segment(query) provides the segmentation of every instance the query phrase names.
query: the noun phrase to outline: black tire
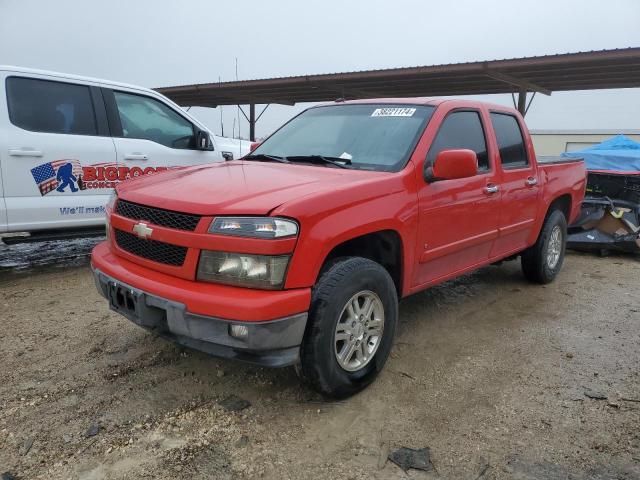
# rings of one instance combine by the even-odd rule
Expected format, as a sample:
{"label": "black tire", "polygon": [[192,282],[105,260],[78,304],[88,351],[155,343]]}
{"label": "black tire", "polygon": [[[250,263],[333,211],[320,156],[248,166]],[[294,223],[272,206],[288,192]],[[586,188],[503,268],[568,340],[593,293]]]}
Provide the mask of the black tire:
{"label": "black tire", "polygon": [[[391,350],[398,317],[398,300],[395,285],[387,270],[374,261],[359,257],[345,257],[334,264],[322,274],[313,290],[308,323],[301,349],[301,362],[298,371],[303,381],[322,394],[334,398],[345,398],[361,390],[371,383],[382,369]],[[340,316],[350,299],[356,294],[365,290],[376,293],[384,310],[384,326],[379,344],[370,361],[359,370],[351,372],[343,369],[336,358],[335,332]]]}
{"label": "black tire", "polygon": [[[534,283],[545,284],[552,282],[560,271],[563,263],[566,249],[567,229],[567,222],[563,213],[558,210],[552,210],[545,219],[544,223],[536,243],[531,247],[523,252],[521,256],[521,264],[523,273],[526,279]],[[555,266],[550,266],[547,260],[550,247],[550,240],[552,233],[557,226],[562,234],[560,255]]]}

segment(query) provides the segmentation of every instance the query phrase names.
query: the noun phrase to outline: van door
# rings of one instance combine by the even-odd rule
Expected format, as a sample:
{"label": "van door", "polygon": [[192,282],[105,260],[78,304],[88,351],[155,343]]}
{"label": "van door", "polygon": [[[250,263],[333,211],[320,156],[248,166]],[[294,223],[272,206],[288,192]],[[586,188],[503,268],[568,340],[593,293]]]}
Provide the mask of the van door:
{"label": "van door", "polygon": [[174,108],[157,98],[131,91],[104,89],[109,118],[117,154],[118,169],[121,175],[131,178],[172,168],[222,161],[222,155],[210,145],[211,150],[197,150],[196,145],[196,132],[201,129]]}
{"label": "van door", "polygon": [[6,90],[6,95],[0,95],[0,157],[7,213],[8,231],[28,231],[57,228],[97,227],[104,223],[104,209],[113,185],[105,183],[98,185],[85,181],[86,170],[95,165],[115,165],[115,147],[109,135],[103,101],[98,87],[87,84],[55,80],[44,76],[4,73],[0,79]]}

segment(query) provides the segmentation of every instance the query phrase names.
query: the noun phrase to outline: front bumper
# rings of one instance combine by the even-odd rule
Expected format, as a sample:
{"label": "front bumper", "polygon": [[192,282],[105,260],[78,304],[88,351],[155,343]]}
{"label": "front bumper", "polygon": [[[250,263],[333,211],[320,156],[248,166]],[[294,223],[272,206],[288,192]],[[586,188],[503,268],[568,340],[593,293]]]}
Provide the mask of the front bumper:
{"label": "front bumper", "polygon": [[311,299],[311,288],[300,288],[281,290],[261,290],[195,281],[195,278],[183,278],[156,270],[154,262],[146,262],[154,265],[142,265],[137,257],[135,261],[114,253],[107,242],[102,242],[93,249],[91,261],[92,267],[117,280],[121,283],[128,285],[158,297],[172,300],[185,306],[188,312],[208,317],[231,319],[244,322],[262,322],[291,316],[308,311]]}
{"label": "front bumper", "polygon": [[[97,268],[92,267],[94,278],[98,291],[108,300],[111,309],[123,315],[136,324],[178,344],[224,358],[229,358],[272,367],[281,367],[296,364],[299,360],[299,352],[306,325],[307,317],[306,312],[266,321],[241,321],[197,314],[189,312],[184,304],[149,293],[122,282],[108,275]],[[249,333],[243,338],[237,338],[230,335],[230,325],[243,325]]]}

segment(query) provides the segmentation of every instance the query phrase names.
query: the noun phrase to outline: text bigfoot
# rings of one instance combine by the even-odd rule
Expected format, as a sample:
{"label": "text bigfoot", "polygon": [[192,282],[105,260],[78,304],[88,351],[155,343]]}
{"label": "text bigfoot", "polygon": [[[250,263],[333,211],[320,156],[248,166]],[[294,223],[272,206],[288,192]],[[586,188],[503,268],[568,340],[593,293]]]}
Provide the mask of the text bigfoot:
{"label": "text bigfoot", "polygon": [[143,168],[139,167],[117,166],[86,166],[82,168],[82,179],[78,182],[81,189],[90,189],[113,188],[121,181],[132,178],[168,170],[170,167],[149,167]]}

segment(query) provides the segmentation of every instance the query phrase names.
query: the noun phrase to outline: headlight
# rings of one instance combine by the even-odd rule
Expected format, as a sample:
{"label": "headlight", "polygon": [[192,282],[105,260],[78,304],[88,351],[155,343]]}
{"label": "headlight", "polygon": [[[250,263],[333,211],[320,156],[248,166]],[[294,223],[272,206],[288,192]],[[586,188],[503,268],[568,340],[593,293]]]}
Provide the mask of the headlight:
{"label": "headlight", "polygon": [[277,256],[244,254],[202,250],[198,267],[197,278],[199,280],[237,286],[265,289],[280,289],[283,285],[289,259],[289,255]]}
{"label": "headlight", "polygon": [[298,231],[298,225],[295,221],[287,219],[275,217],[216,217],[209,228],[210,233],[245,237],[260,238],[280,238],[297,235]]}

